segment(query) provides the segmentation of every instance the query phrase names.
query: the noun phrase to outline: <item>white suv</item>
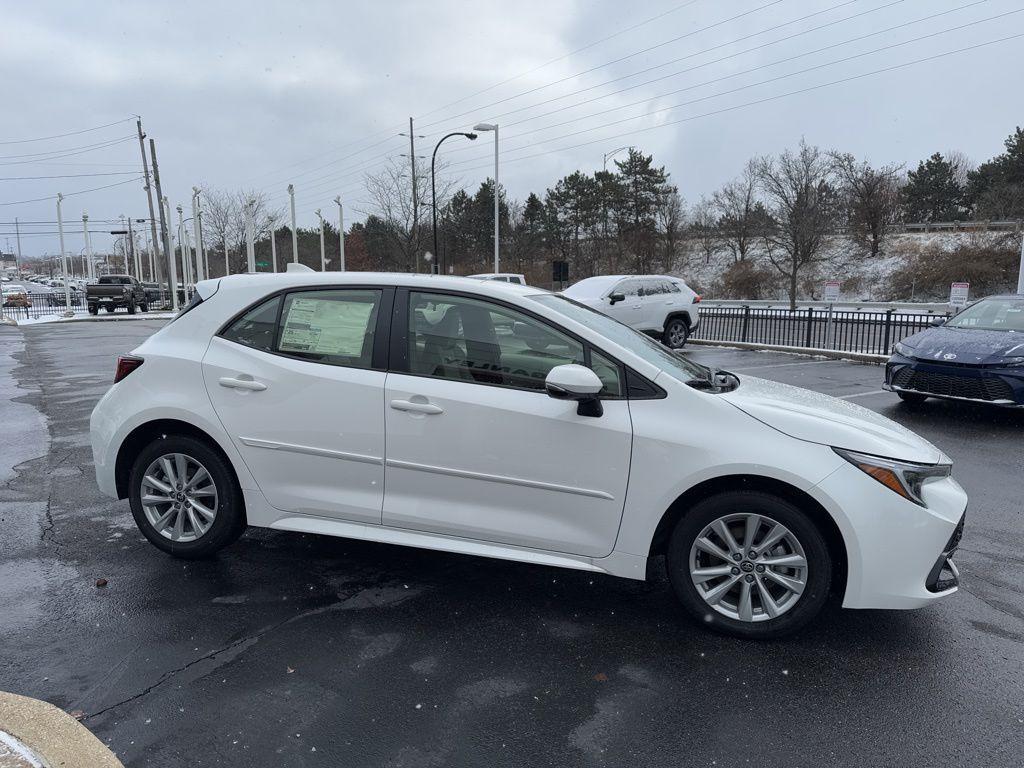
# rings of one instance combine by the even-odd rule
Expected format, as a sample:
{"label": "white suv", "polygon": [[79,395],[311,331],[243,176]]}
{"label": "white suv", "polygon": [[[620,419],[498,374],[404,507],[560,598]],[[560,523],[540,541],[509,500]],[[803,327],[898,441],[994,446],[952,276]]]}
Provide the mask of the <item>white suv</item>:
{"label": "white suv", "polygon": [[104,493],[128,501],[141,532],[163,551],[185,558],[208,556],[233,542],[248,525],[421,547],[645,579],[650,557],[664,554],[672,586],[690,615],[711,627],[749,638],[793,632],[816,615],[832,592],[850,608],[922,607],[956,590],[957,574],[950,558],[961,533],[967,497],[950,475],[950,460],[930,443],[882,416],[850,403],[792,387],[711,370],[682,359],[642,334],[562,296],[506,283],[424,275],[297,272],[232,276],[198,283],[196,297],[178,317],[118,362],[115,383],[91,413],[91,436],[97,482]]}
{"label": "white suv", "polygon": [[563,294],[614,318],[636,329],[658,337],[665,345],[673,349],[680,349],[699,324],[699,304],[701,297],[691,290],[681,278],[657,275],[636,276],[600,276],[583,279],[566,289]]}

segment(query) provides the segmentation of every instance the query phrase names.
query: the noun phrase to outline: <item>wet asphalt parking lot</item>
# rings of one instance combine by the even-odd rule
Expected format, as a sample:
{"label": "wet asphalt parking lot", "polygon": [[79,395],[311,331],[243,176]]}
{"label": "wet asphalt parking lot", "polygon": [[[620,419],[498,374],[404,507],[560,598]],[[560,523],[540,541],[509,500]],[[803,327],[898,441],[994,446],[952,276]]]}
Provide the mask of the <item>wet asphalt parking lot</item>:
{"label": "wet asphalt parking lot", "polygon": [[651,766],[824,766],[939,765],[1020,766],[1024,760],[1024,414],[934,402],[910,412],[880,388],[881,367],[697,346],[685,353],[700,362],[838,395],[891,417],[929,438],[955,459],[954,474],[972,497],[958,563],[964,582],[959,594],[919,612],[828,610],[814,626],[793,639],[756,645],[713,635],[685,620],[662,574],[646,584],[585,573],[299,534],[253,530],[212,561],[188,563],[168,558],[146,542],[134,527],[127,503],[103,498],[95,487],[88,432],[89,411],[111,382],[116,355],[130,350],[164,322],[140,319],[0,329],[0,394],[4,441],[0,454],[0,689],[47,700],[77,715],[130,766]]}

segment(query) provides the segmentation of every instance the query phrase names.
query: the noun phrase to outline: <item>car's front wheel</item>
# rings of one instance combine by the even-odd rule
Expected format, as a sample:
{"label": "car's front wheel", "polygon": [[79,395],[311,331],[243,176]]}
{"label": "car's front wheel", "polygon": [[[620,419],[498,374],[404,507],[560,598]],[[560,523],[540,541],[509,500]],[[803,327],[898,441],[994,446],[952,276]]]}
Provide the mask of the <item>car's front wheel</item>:
{"label": "car's front wheel", "polygon": [[826,543],[818,528],[801,509],[783,498],[757,491],[737,491],[719,494],[699,502],[679,520],[668,544],[667,563],[670,581],[683,606],[695,620],[724,633],[743,638],[766,639],[785,636],[803,627],[817,615],[827,601],[833,568]]}
{"label": "car's front wheel", "polygon": [[663,343],[671,349],[681,349],[685,344],[688,338],[690,331],[689,326],[685,320],[677,317],[670,320],[665,326],[663,333]]}
{"label": "car's front wheel", "polygon": [[192,559],[210,556],[235,541],[246,528],[243,497],[233,473],[222,455],[204,442],[188,436],[166,435],[155,439],[138,454],[131,471],[129,483],[130,502],[133,516],[140,530],[153,545],[177,557]]}

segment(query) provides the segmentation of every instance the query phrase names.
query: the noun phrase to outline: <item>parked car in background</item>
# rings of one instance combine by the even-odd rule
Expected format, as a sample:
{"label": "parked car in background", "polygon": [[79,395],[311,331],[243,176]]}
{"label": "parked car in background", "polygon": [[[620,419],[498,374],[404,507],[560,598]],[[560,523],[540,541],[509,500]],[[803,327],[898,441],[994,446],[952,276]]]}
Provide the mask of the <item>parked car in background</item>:
{"label": "parked car in background", "polygon": [[231,544],[248,525],[384,542],[646,579],[650,557],[664,554],[672,587],[686,610],[699,624],[750,639],[790,634],[811,620],[835,592],[846,607],[904,609],[925,606],[957,590],[957,574],[950,558],[960,539],[967,496],[951,476],[950,459],[926,440],[864,407],[791,386],[711,370],[672,353],[646,336],[566,297],[532,288],[440,276],[296,271],[240,275],[201,282],[188,308],[117,363],[115,382],[91,414],[91,439],[97,483],[104,494],[128,499],[139,530],[160,550],[182,558],[207,557]]}
{"label": "parked car in background", "polygon": [[96,284],[87,286],[86,293],[89,313],[96,315],[101,307],[108,312],[113,312],[116,308],[125,307],[129,314],[134,314],[138,308],[143,312],[148,311],[148,300],[145,289],[137,279],[128,275],[104,275],[98,279]]}
{"label": "parked car in background", "polygon": [[71,285],[68,293],[66,294],[63,286],[46,294],[46,299],[49,305],[55,307],[66,306],[69,298],[71,306],[78,307],[82,305],[84,294],[82,290],[75,285]]}
{"label": "parked car in background", "polygon": [[886,366],[884,388],[894,392],[908,405],[917,405],[932,397],[1024,408],[1024,294],[982,298],[939,326],[924,330],[897,343]]}
{"label": "parked car in background", "polygon": [[701,297],[689,288],[681,278],[657,275],[623,276],[594,276],[580,281],[561,292],[566,296],[614,318],[633,328],[655,336],[671,349],[681,349],[700,322],[699,305]]}
{"label": "parked car in background", "polygon": [[483,273],[468,276],[473,279],[504,282],[521,285],[526,285],[525,275],[516,273]]}
{"label": "parked car in background", "polygon": [[3,307],[8,308],[26,308],[31,306],[27,291],[23,285],[10,283],[2,286]]}
{"label": "parked car in background", "polygon": [[142,282],[141,285],[143,286],[147,300],[147,305],[151,307],[160,305],[163,301],[163,292],[162,287],[159,283],[153,282]]}

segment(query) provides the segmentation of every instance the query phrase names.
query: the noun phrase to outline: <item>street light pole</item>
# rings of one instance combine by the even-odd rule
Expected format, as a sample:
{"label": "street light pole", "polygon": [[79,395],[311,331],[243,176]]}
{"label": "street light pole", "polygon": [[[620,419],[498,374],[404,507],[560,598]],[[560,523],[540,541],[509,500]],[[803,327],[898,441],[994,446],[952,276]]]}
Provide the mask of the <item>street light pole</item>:
{"label": "street light pole", "polygon": [[278,271],[277,266],[276,239],[276,222],[274,218],[270,216],[269,221],[272,264],[272,270],[275,274]]}
{"label": "street light pole", "polygon": [[[346,271],[345,252],[344,214],[343,205],[340,196],[336,196],[333,201],[338,205],[339,213],[339,242],[340,250],[339,271]],[[414,225],[415,227],[415,218]]]}
{"label": "street light pole", "polygon": [[315,214],[319,220],[319,234],[321,263],[321,271],[326,272],[325,246],[324,235],[324,220],[320,209],[316,209]]}
{"label": "street light pole", "polygon": [[494,237],[494,265],[493,270],[496,274],[500,272],[499,227],[499,213],[500,209],[499,196],[499,124],[480,123],[473,127],[475,131],[493,131],[494,135]]}
{"label": "street light pole", "polygon": [[95,276],[94,271],[93,258],[88,227],[88,214],[83,212],[82,216],[85,247],[87,263],[87,278],[92,280]]}
{"label": "street light pole", "polygon": [[290,198],[291,228],[293,259],[293,263],[298,263],[298,250],[296,224],[295,201],[294,188],[292,184],[288,184],[287,190]]}
{"label": "street light pole", "polygon": [[197,280],[206,280],[206,273],[203,261],[203,241],[201,225],[201,216],[199,199],[200,191],[197,187],[193,187],[192,207],[194,240],[196,252],[196,264]]}
{"label": "street light pole", "polygon": [[255,200],[250,199],[246,204],[246,233],[247,241],[246,245],[247,251],[247,268],[250,273],[256,272],[254,241],[254,218]]}
{"label": "street light pole", "polygon": [[[167,196],[161,196],[161,224],[165,240],[165,248],[168,255],[168,271],[167,276],[170,288],[172,310],[177,313],[179,306],[177,287],[178,272],[171,235],[171,208]],[[158,184],[156,173],[155,154],[151,145],[151,155],[154,159],[154,181]],[[163,226],[165,221],[167,226]]]}
{"label": "street light pole", "polygon": [[64,280],[66,307],[65,317],[69,317],[74,316],[71,307],[69,273],[65,247],[62,214],[62,203],[63,197],[62,193],[57,193],[57,214],[62,268],[64,272]]}
{"label": "street light pole", "polygon": [[432,213],[434,256],[437,260],[440,275],[444,273],[444,268],[445,264],[439,253],[438,246],[437,213],[436,186],[436,159],[438,150],[443,142],[454,136],[462,136],[472,141],[478,137],[475,133],[463,132],[452,132],[442,137],[436,144],[432,154],[431,171],[431,186],[432,198],[431,197]]}

